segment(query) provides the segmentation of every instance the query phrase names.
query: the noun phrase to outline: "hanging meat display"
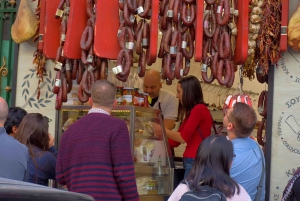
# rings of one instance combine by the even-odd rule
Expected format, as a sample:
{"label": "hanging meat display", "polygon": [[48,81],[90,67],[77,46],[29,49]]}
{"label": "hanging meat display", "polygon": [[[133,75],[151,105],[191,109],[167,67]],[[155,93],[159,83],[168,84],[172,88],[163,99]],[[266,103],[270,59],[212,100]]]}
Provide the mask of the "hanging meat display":
{"label": "hanging meat display", "polygon": [[291,48],[297,51],[300,51],[300,3],[299,3],[297,8],[290,19],[289,23],[288,24],[288,43]]}
{"label": "hanging meat display", "polygon": [[[283,31],[287,23],[286,12],[288,5],[286,0],[282,1],[282,7],[279,0],[268,2],[261,0],[242,1],[232,0],[206,0],[202,1],[188,0],[139,0],[111,1],[89,0],[83,1],[67,0],[44,0],[39,0],[37,12],[40,17],[39,41],[34,61],[37,65],[40,73],[45,72],[44,65],[45,59],[55,59],[55,70],[57,71],[53,91],[57,96],[56,109],[60,109],[62,102],[67,101],[67,93],[72,90],[72,80],[76,80],[78,86],[78,97],[81,102],[87,102],[90,95],[90,88],[94,81],[107,78],[108,70],[108,59],[116,59],[117,66],[111,69],[118,79],[126,83],[133,63],[138,61],[138,76],[143,77],[148,66],[156,62],[157,57],[162,59],[162,77],[169,86],[175,79],[179,79],[189,73],[190,67],[190,60],[194,57],[195,62],[202,62],[201,76],[204,82],[211,83],[215,80],[221,85],[230,88],[233,84],[238,64],[244,64],[244,75],[253,80],[255,72],[258,80],[262,83],[267,82],[267,70],[270,64],[275,64],[279,57],[279,50],[284,51],[286,36],[282,31],[280,44],[280,19]],[[163,34],[157,52],[158,31]],[[263,8],[271,12],[262,12]]]}

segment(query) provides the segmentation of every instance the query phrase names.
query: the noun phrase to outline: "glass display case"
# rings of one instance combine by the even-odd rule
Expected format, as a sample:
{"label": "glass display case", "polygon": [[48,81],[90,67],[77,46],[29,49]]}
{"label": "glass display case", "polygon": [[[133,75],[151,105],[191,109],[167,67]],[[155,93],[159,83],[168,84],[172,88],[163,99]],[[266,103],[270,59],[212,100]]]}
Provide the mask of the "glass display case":
{"label": "glass display case", "polygon": [[[113,108],[111,115],[123,120],[126,124],[129,130],[132,152],[134,158],[136,182],[141,201],[154,200],[159,201],[168,199],[174,188],[174,170],[175,166],[168,143],[167,137],[166,137],[160,110],[142,107],[128,106],[118,106]],[[60,142],[59,142],[64,131],[68,129],[68,127],[78,119],[87,114],[90,108],[89,106],[62,106],[58,119],[58,127],[56,139],[56,143],[59,149]],[[157,130],[153,129],[155,124],[161,125],[161,129]]]}

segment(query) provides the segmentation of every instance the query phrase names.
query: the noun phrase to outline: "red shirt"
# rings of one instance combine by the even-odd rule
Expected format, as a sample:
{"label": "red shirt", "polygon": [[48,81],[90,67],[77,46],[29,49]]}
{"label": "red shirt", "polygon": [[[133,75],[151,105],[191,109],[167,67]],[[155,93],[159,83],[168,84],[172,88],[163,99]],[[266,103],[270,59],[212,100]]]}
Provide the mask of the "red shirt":
{"label": "red shirt", "polygon": [[[183,139],[185,140],[186,144],[187,145],[184,154],[183,152],[183,157],[188,158],[195,158],[198,148],[204,137],[204,139],[211,135],[212,118],[210,112],[205,105],[201,104],[197,104],[191,111],[189,117],[184,119],[184,120],[178,131]],[[180,145],[180,143],[176,141],[169,139],[169,143],[171,147],[176,147]],[[201,130],[203,136],[202,138],[200,134],[199,129]]]}

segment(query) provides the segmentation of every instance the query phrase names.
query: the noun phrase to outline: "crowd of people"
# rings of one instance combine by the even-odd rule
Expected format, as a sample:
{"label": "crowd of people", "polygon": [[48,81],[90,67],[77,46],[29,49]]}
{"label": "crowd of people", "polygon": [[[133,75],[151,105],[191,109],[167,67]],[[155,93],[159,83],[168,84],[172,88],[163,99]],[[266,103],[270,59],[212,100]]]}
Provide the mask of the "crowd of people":
{"label": "crowd of people", "polygon": [[[54,138],[48,131],[49,125],[48,118],[39,113],[29,113],[18,107],[9,108],[5,100],[0,97],[0,177],[39,184],[47,187],[49,179],[55,180],[66,187],[70,191],[91,195],[97,200],[139,200],[136,183],[133,158],[131,151],[129,134],[125,122],[110,115],[115,103],[116,87],[110,82],[106,80],[98,80],[91,86],[91,108],[88,113],[73,124],[64,133],[60,142],[60,148],[58,153],[54,146]],[[190,190],[198,190],[204,186],[208,186],[221,192],[227,200],[260,201],[265,201],[265,159],[260,147],[255,141],[249,138],[257,122],[256,113],[252,107],[244,103],[238,102],[224,112],[223,124],[227,131],[227,135],[219,134],[211,135],[213,120],[203,98],[203,94],[199,80],[193,76],[184,77],[177,83],[177,95],[161,89],[162,85],[159,72],[151,70],[146,73],[144,83],[144,91],[150,95],[151,99],[150,106],[161,110],[164,121],[165,132],[171,147],[175,147],[183,143],[187,144],[183,155],[184,179],[176,188],[170,197],[168,201],[177,201]],[[290,188],[286,190],[286,197],[293,195],[293,187],[299,184],[300,172],[290,184]],[[178,131],[172,131],[177,116],[184,116]],[[153,123],[154,130],[158,133],[162,130],[159,125]],[[177,108],[181,108],[178,112]]]}

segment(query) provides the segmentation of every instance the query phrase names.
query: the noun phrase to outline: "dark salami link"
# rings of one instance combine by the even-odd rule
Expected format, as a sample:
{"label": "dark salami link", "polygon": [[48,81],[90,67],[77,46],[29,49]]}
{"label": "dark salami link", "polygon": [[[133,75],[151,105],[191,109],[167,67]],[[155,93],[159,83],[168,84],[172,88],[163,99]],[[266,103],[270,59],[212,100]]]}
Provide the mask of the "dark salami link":
{"label": "dark salami link", "polygon": [[143,6],[142,6],[144,10],[143,12],[138,15],[143,18],[147,18],[151,9],[151,2],[153,1],[149,0],[144,0],[145,2]]}
{"label": "dark salami link", "polygon": [[216,21],[215,14],[212,12],[210,11],[205,15],[204,20],[204,33],[207,37],[212,38],[215,32],[216,28]]}
{"label": "dark salami link", "polygon": [[[187,26],[191,26],[194,22],[196,18],[195,10],[195,6],[192,4],[188,5],[191,7],[189,9],[187,4],[183,4],[182,11],[182,13],[181,18],[183,23]],[[187,14],[190,12],[190,15]]]}
{"label": "dark salami link", "polygon": [[217,74],[218,64],[218,52],[216,52],[213,56],[213,58],[211,68],[212,73],[215,78],[217,78]]}
{"label": "dark salami link", "polygon": [[180,45],[181,44],[178,44],[179,39],[180,35],[179,37],[179,32],[176,30],[174,30],[172,36],[170,47],[170,53],[171,57],[176,58],[177,52],[181,50]]}
{"label": "dark salami link", "polygon": [[67,81],[65,77],[63,77],[62,82],[62,87],[61,85],[62,91],[62,102],[67,102]]}
{"label": "dark salami link", "polygon": [[91,86],[94,82],[95,81],[94,78],[94,74],[91,72],[86,68],[86,69],[83,75],[81,83],[82,85],[82,89],[85,94],[89,96],[91,95]]}
{"label": "dark salami link", "polygon": [[76,80],[78,85],[81,83],[83,74],[83,66],[82,62],[79,62],[77,74],[77,80]]}
{"label": "dark salami link", "polygon": [[146,53],[147,52],[143,51],[142,54],[139,59],[138,66],[138,76],[140,77],[144,77],[146,69]]}
{"label": "dark salami link", "polygon": [[265,118],[267,117],[267,91],[265,90],[263,90],[260,95],[259,97],[258,104],[258,110],[259,114]]}
{"label": "dark salami link", "polygon": [[60,110],[62,105],[62,89],[60,86],[58,94],[56,96],[55,108],[56,110]]}
{"label": "dark salami link", "polygon": [[231,73],[232,72],[229,80],[226,85],[227,88],[231,88],[233,85],[235,77],[234,67],[233,66],[233,62],[232,61],[228,61],[230,62]]}
{"label": "dark salami link", "polygon": [[124,0],[125,6],[126,4],[128,8],[131,13],[135,14],[136,12],[137,7],[137,3],[136,0]]}
{"label": "dark salami link", "polygon": [[123,14],[125,23],[127,26],[132,27],[134,23],[134,21],[129,20],[134,17],[133,16],[130,12],[128,8],[128,6],[126,2],[127,1],[125,1]]}
{"label": "dark salami link", "polygon": [[256,77],[258,81],[258,82],[262,83],[262,84],[266,82],[266,78],[264,69],[262,67],[258,66],[256,69]]}
{"label": "dark salami link", "polygon": [[60,45],[63,46],[66,38],[67,28],[67,22],[66,20],[62,20],[60,28],[60,35],[61,33],[60,41]]}
{"label": "dark salami link", "polygon": [[210,53],[211,40],[206,40],[206,42],[204,42],[204,45],[202,53],[202,60],[205,61],[208,56],[206,55],[209,53]]}
{"label": "dark salami link", "polygon": [[212,46],[215,51],[218,52],[219,47],[218,49],[220,34],[220,25],[217,24],[215,32],[213,36]]}
{"label": "dark salami link", "polygon": [[194,45],[191,34],[189,34],[186,32],[185,34],[184,32],[183,38],[183,42],[186,42],[188,45],[189,50],[188,52],[187,47],[183,47],[182,45],[181,49],[182,47],[182,53],[187,60],[188,58],[188,60],[192,58],[194,54]]}
{"label": "dark salami link", "polygon": [[177,24],[179,20],[180,16],[180,11],[181,13],[180,9],[180,5],[181,7],[182,0],[175,0],[174,4],[173,13],[173,22]]}
{"label": "dark salami link", "polygon": [[[229,63],[229,60],[227,59],[223,60],[221,59],[218,64],[217,73],[217,77],[216,77],[218,81],[219,84],[223,86],[225,86],[227,84],[231,77],[232,72],[230,68],[231,67]],[[222,79],[223,75],[223,71],[225,68],[224,75],[224,80]]]}
{"label": "dark salami link", "polygon": [[221,36],[220,40],[219,49],[219,58],[223,59],[227,59],[229,57],[230,51],[230,38],[228,33],[226,32],[224,32]]}
{"label": "dark salami link", "polygon": [[78,98],[80,102],[85,103],[89,100],[89,96],[88,96],[84,93],[82,88],[82,84],[80,83],[78,87]]}
{"label": "dark salami link", "polygon": [[142,43],[143,48],[148,49],[149,47],[149,43],[150,31],[150,27],[148,22],[147,24],[146,20],[143,27],[143,32],[142,36],[143,44]]}
{"label": "dark salami link", "polygon": [[52,91],[54,94],[58,94],[59,92],[59,90],[61,86],[61,73],[62,75],[61,70],[59,70],[56,72],[55,83]]}
{"label": "dark salami link", "polygon": [[163,46],[164,52],[169,53],[170,51],[170,45],[172,37],[172,29],[170,26],[167,31],[164,33],[166,34],[163,42]]}
{"label": "dark salami link", "polygon": [[169,0],[162,0],[161,4],[160,5],[159,15],[162,16],[164,16],[165,10],[169,2]]}
{"label": "dark salami link", "polygon": [[215,0],[205,0],[206,4],[208,5],[212,5],[217,1]]}
{"label": "dark salami link", "polygon": [[161,40],[160,47],[158,52],[158,56],[156,57],[161,58],[165,57],[164,56],[164,49],[163,44],[165,43],[163,43],[165,39],[166,33],[167,32],[164,32],[162,37]]}
{"label": "dark salami link", "polygon": [[79,62],[78,60],[73,60],[73,63],[71,76],[72,80],[75,80],[77,76],[77,74]]}
{"label": "dark salami link", "polygon": [[204,66],[202,66],[202,72],[201,70],[202,76],[202,78],[204,82],[209,84],[213,82],[215,78],[214,77],[212,73],[212,71],[210,76],[208,79],[207,73],[207,69],[210,68],[211,68],[211,63],[212,63],[211,59],[207,57],[205,61],[202,65],[206,65]]}
{"label": "dark salami link", "polygon": [[[117,59],[117,66],[122,66],[122,69],[123,71],[119,73],[118,72],[119,76],[124,77],[128,75],[129,75],[130,71],[131,64],[132,62],[132,58],[128,50],[122,49],[119,53]],[[121,64],[125,63],[124,64],[124,65]]]}
{"label": "dark salami link", "polygon": [[183,75],[183,56],[181,52],[178,52],[176,56],[175,67],[175,78],[177,79],[181,79],[181,78]]}
{"label": "dark salami link", "polygon": [[190,60],[185,58],[185,67],[183,71],[183,76],[184,76],[188,75],[190,68]]}
{"label": "dark salami link", "polygon": [[162,62],[161,75],[161,79],[165,80],[166,78],[167,80],[166,74],[164,69],[166,65],[167,57],[166,59],[167,55],[166,53],[164,56],[163,54]]}
{"label": "dark salami link", "polygon": [[257,132],[257,142],[262,146],[266,145],[265,144],[263,141],[263,137],[262,136],[263,130],[265,126],[265,118],[263,118],[259,125]]}
{"label": "dark salami link", "polygon": [[129,42],[134,43],[134,36],[132,30],[128,27],[123,27],[123,28],[120,34],[119,39],[119,44],[122,49],[125,49],[126,47],[126,42]]}
{"label": "dark salami link", "polygon": [[193,43],[195,41],[195,37],[196,33],[195,34],[195,29],[194,25],[192,25],[188,27],[189,32],[192,38]]}
{"label": "dark salami link", "polygon": [[121,11],[125,10],[124,9],[124,0],[119,0],[118,2],[118,6]]}
{"label": "dark salami link", "polygon": [[94,17],[93,8],[93,0],[87,0],[86,9],[87,9],[87,13],[89,17],[89,18],[93,18]]}
{"label": "dark salami link", "polygon": [[[216,20],[218,24],[222,26],[227,24],[229,20],[230,16],[230,8],[228,0],[220,0],[217,10],[216,15]],[[224,8],[224,12],[223,10]]]}
{"label": "dark salami link", "polygon": [[81,56],[81,62],[86,65],[88,64],[87,57],[87,53],[83,50],[82,49]]}
{"label": "dark salami link", "polygon": [[195,0],[184,0],[182,1],[186,4],[193,4]]}
{"label": "dark salami link", "polygon": [[89,26],[93,28],[95,27],[95,18],[89,18],[89,20],[87,22],[87,26]]}
{"label": "dark salami link", "polygon": [[62,17],[63,13],[63,7],[66,0],[60,0],[59,4],[57,8],[57,9],[55,16],[56,20],[57,19],[61,17]]}
{"label": "dark salami link", "polygon": [[136,44],[136,54],[141,55],[142,53],[142,49],[143,51],[142,46],[142,38],[143,34],[142,30],[139,30],[137,37]]}
{"label": "dark salami link", "polygon": [[175,77],[175,63],[172,63],[171,55],[169,54],[167,54],[165,60],[166,58],[166,62],[164,68],[166,75],[166,76],[169,80],[173,80]]}
{"label": "dark salami link", "polygon": [[[142,30],[143,25],[145,21],[146,20],[140,20],[137,25],[136,29],[134,31],[134,36],[135,40],[137,40],[137,36],[140,30]],[[118,29],[121,30],[123,29]]]}
{"label": "dark salami link", "polygon": [[80,46],[82,50],[87,51],[89,50],[92,44],[93,40],[93,31],[92,27],[88,26],[87,26],[83,32],[82,35],[80,43]]}

